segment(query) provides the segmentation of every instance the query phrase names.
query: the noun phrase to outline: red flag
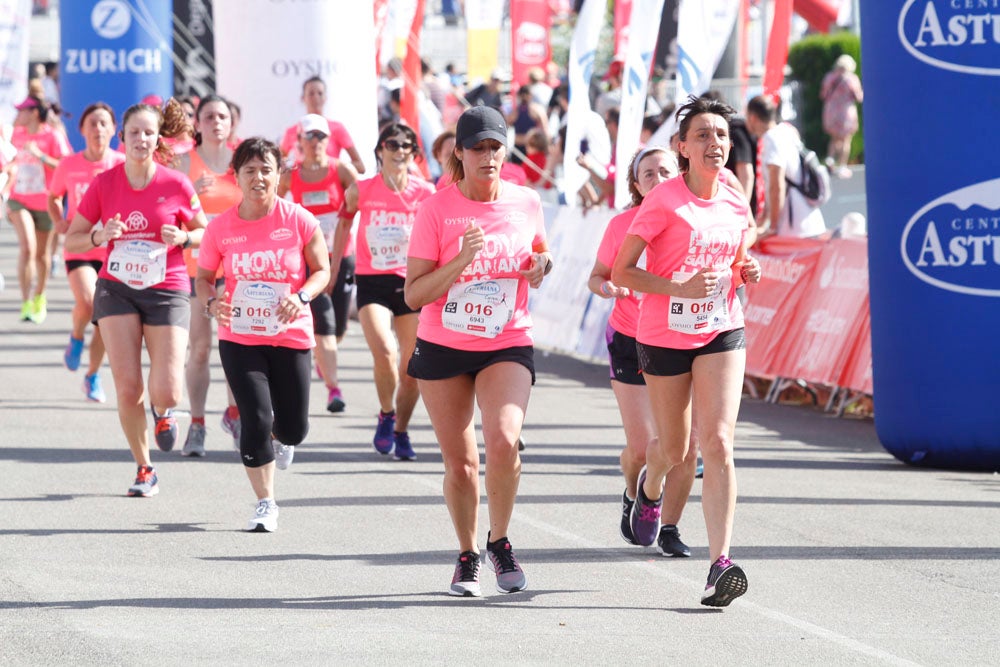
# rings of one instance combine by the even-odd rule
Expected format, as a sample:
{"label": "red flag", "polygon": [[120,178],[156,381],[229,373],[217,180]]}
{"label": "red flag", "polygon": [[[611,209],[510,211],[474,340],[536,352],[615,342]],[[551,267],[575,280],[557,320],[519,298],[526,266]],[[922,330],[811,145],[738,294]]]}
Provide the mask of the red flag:
{"label": "red flag", "polygon": [[784,69],[787,63],[793,0],[774,0],[774,16],[768,43],[765,64],[765,73],[763,79],[763,92],[777,102],[779,98],[779,93],[784,77]]}
{"label": "red flag", "polygon": [[381,48],[383,39],[383,35],[389,12],[389,0],[374,0],[373,6],[376,46],[376,78],[381,74]]}
{"label": "red flag", "polygon": [[512,50],[512,76],[516,86],[527,84],[527,71],[532,67],[541,67],[544,71],[550,59],[550,41],[549,37],[551,26],[552,10],[547,0],[511,0],[510,6]]}
{"label": "red flag", "polygon": [[794,0],[794,12],[805,19],[813,29],[823,33],[829,33],[831,26],[835,25],[838,17],[838,7],[825,0]]}
{"label": "red flag", "polygon": [[627,49],[629,34],[629,29],[632,7],[632,0],[616,0],[614,4],[614,44],[615,48],[613,56],[619,56],[624,59]]}
{"label": "red flag", "polygon": [[[416,7],[407,42],[407,49],[403,65],[403,71],[404,85],[401,91],[400,106],[400,115],[403,122],[413,129],[421,146],[422,154],[427,154],[420,137],[419,122],[418,99],[422,78],[420,51],[420,35],[423,23],[425,0],[417,0]],[[430,179],[430,174],[425,161],[421,160],[417,162],[425,178]]]}

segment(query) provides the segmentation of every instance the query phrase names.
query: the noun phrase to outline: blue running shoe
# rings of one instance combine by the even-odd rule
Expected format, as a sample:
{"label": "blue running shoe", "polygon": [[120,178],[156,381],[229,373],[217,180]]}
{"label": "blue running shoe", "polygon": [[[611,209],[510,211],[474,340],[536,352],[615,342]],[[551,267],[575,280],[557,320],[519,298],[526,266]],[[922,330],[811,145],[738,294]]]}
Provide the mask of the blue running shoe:
{"label": "blue running shoe", "polygon": [[381,455],[387,455],[393,450],[394,442],[395,412],[386,413],[380,412],[378,418],[376,433],[373,440],[374,447]]}
{"label": "blue running shoe", "polygon": [[71,371],[75,371],[79,369],[84,344],[84,340],[75,338],[71,335],[67,346],[64,352],[64,362],[67,369]]}
{"label": "blue running shoe", "polygon": [[158,415],[151,405],[151,410],[155,422],[155,426],[154,430],[156,443],[160,450],[167,452],[173,449],[178,439],[178,427],[172,409],[168,409],[164,415]]}
{"label": "blue running shoe", "polygon": [[738,597],[746,593],[748,589],[748,583],[744,571],[723,553],[711,566],[701,604],[714,607],[725,607]]}
{"label": "blue running shoe", "polygon": [[395,448],[394,451],[394,458],[397,460],[404,460],[408,461],[415,460],[417,457],[413,449],[407,432],[402,432],[394,431],[393,434]]}
{"label": "blue running shoe", "polygon": [[106,395],[103,389],[101,380],[98,373],[85,375],[83,383],[83,390],[88,400],[94,402],[102,403],[106,402]]}
{"label": "blue running shoe", "polygon": [[655,501],[650,501],[646,496],[643,490],[643,486],[646,476],[645,465],[641,471],[638,482],[637,496],[630,515],[630,522],[634,539],[637,544],[644,546],[651,546],[656,540],[659,531],[662,500],[662,492],[660,498]]}

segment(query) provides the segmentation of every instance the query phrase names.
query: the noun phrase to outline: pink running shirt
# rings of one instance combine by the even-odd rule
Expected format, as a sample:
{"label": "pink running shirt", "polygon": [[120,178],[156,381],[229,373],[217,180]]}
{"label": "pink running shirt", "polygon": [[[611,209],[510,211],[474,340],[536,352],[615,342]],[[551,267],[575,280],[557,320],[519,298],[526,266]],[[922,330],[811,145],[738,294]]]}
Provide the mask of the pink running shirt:
{"label": "pink running shirt", "polygon": [[[449,291],[454,296],[462,291],[462,284],[485,282],[486,288],[511,315],[498,334],[491,338],[446,328],[443,316],[461,315],[463,311],[444,314],[445,304],[451,301],[448,293],[420,309],[417,337],[429,342],[466,351],[491,351],[532,344],[531,329],[532,323],[528,308],[528,281],[517,272],[529,267],[531,253],[545,247],[544,221],[539,196],[531,189],[504,183],[497,201],[478,202],[467,199],[454,184],[423,201],[417,213],[410,239],[409,256],[434,261],[439,268],[457,255],[467,226],[472,222],[484,230],[484,246]],[[477,304],[466,301],[463,306],[471,306],[474,312]],[[478,314],[465,310],[474,318]]]}
{"label": "pink running shirt", "polygon": [[[608,267],[612,267],[626,235],[633,220],[638,212],[639,207],[633,207],[612,218],[608,223],[597,252],[597,260]],[[639,300],[632,291],[627,298],[613,299],[613,308],[608,321],[616,331],[624,335],[634,338],[638,327],[639,311]]]}
{"label": "pink running shirt", "polygon": [[[167,223],[183,228],[201,209],[200,201],[189,179],[184,174],[158,164],[150,183],[142,190],[134,190],[129,183],[123,163],[100,174],[94,179],[78,206],[78,212],[93,225],[98,221],[106,221],[119,214],[129,229],[122,237],[109,242],[107,250],[109,257],[119,243],[141,241],[162,244],[161,229]],[[166,254],[166,278],[150,288],[176,290],[190,294],[190,281],[185,268],[182,247],[169,245]],[[121,282],[110,273],[110,261],[106,261],[99,274],[100,278]]]}
{"label": "pink running shirt", "polygon": [[743,327],[743,309],[735,295],[736,285],[733,279],[732,265],[745,238],[749,205],[745,196],[721,182],[716,196],[709,200],[700,199],[691,192],[681,175],[659,184],[645,198],[627,233],[646,240],[646,270],[656,275],[676,280],[686,279],[706,266],[725,270],[718,294],[702,299],[685,299],[659,294],[645,294],[640,302],[640,313],[636,338],[640,343],[674,349],[697,349],[709,343],[718,333]]}
{"label": "pink running shirt", "polygon": [[[345,126],[340,122],[327,118],[329,126],[329,135],[327,153],[331,157],[339,159],[342,151],[354,147],[354,142]],[[279,147],[283,154],[289,156],[294,164],[300,163],[302,159],[298,147],[299,124],[298,123],[286,129]]]}
{"label": "pink running shirt", "polygon": [[[313,215],[297,204],[279,198],[272,212],[260,219],[251,221],[240,219],[237,207],[232,208],[214,218],[207,228],[200,247],[197,266],[215,273],[221,264],[224,269],[226,292],[231,296],[236,293],[237,281],[257,281],[288,284],[291,295],[301,289],[307,278],[307,267],[304,250],[320,225]],[[301,308],[299,317],[288,324],[285,330],[270,336],[233,333],[228,326],[218,325],[219,339],[250,346],[265,345],[295,349],[309,349],[315,346],[311,308]]]}
{"label": "pink running shirt", "polygon": [[70,154],[71,150],[63,136],[46,123],[42,123],[37,134],[29,134],[27,128],[23,126],[14,127],[10,142],[19,150],[14,160],[16,168],[11,194],[11,198],[29,209],[37,211],[47,211],[48,189],[54,168],[44,164],[23,148],[28,142],[34,142],[41,152],[53,158],[60,159]]}
{"label": "pink running shirt", "polygon": [[[49,193],[58,198],[66,195],[68,201],[65,212],[65,220],[71,222],[84,195],[94,178],[99,174],[125,161],[125,155],[108,149],[101,160],[92,162],[86,159],[82,151],[64,158],[55,169],[52,177]],[[64,260],[95,260],[104,261],[106,254],[106,247],[97,247],[83,253],[64,252]]]}
{"label": "pink running shirt", "polygon": [[402,192],[397,192],[386,185],[380,173],[372,178],[357,182],[359,219],[355,274],[360,275],[395,275],[405,278],[408,247],[416,211],[420,203],[435,193],[434,185],[410,175],[406,186]]}

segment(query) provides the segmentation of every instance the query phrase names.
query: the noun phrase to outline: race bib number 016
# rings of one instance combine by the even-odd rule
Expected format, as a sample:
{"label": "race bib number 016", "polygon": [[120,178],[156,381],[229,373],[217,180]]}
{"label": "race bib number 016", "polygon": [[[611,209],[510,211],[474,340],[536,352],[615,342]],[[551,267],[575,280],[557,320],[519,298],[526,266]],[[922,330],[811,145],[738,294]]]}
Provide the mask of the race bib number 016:
{"label": "race bib number 016", "polygon": [[368,227],[366,236],[371,256],[372,268],[381,271],[397,269],[406,266],[409,237],[409,231],[406,227],[398,225],[374,225]]}
{"label": "race bib number 016", "polygon": [[110,274],[123,283],[134,289],[143,290],[164,281],[167,267],[167,246],[161,243],[139,240],[116,242],[108,257],[108,270]]}
{"label": "race bib number 016", "polygon": [[462,333],[488,338],[496,338],[513,316],[517,285],[517,279],[498,279],[485,281],[458,283],[450,288],[442,314],[442,323],[445,328]]}
{"label": "race bib number 016", "polygon": [[[700,334],[723,330],[729,326],[730,318],[727,300],[731,283],[731,277],[727,275],[720,278],[715,292],[710,296],[700,299],[688,299],[670,296],[670,311],[668,315],[668,325],[671,330],[689,334]],[[679,281],[685,281],[695,274],[675,271],[673,279]]]}
{"label": "race bib number 016", "polygon": [[235,334],[273,336],[285,330],[288,325],[278,321],[277,315],[280,300],[290,293],[290,285],[286,283],[255,281],[238,281],[231,301],[232,311],[230,330]]}

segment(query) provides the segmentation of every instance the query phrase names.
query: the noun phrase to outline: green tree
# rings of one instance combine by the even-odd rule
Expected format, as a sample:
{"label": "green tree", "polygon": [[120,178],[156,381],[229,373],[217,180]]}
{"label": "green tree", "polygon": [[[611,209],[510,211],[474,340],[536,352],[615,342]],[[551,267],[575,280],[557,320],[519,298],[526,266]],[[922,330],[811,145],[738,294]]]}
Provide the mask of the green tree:
{"label": "green tree", "polygon": [[[792,45],[789,50],[788,62],[791,72],[789,78],[800,83],[802,107],[800,113],[804,143],[822,157],[826,152],[829,139],[822,126],[822,115],[823,103],[819,96],[822,79],[832,68],[837,58],[844,53],[852,56],[859,65],[858,73],[860,77],[860,38],[852,32],[839,32],[831,34],[818,34],[809,36]],[[864,162],[863,118],[858,132],[854,135],[850,161],[855,162]]]}

